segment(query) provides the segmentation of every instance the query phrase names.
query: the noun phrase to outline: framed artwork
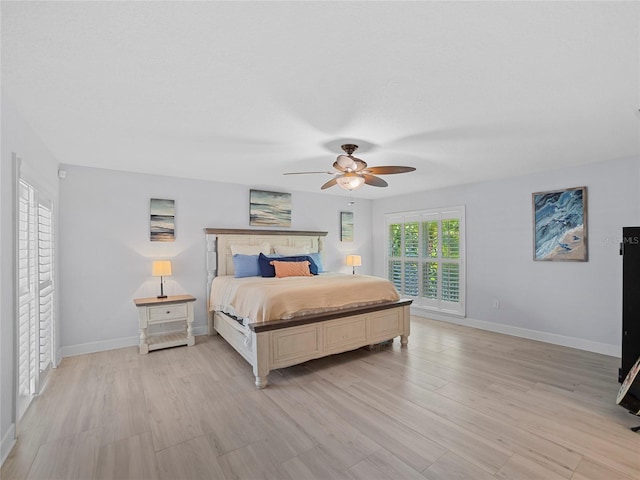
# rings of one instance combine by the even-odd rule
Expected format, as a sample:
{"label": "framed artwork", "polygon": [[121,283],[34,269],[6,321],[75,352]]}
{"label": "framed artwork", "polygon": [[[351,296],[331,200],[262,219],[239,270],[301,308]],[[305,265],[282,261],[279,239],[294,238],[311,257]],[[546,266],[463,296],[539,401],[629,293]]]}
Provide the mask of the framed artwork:
{"label": "framed artwork", "polygon": [[354,216],[353,212],[341,212],[341,220],[340,224],[341,240],[343,242],[352,242],[354,238],[354,224],[353,222]]}
{"label": "framed artwork", "polygon": [[156,199],[152,198],[150,201],[150,241],[174,242],[175,238],[175,201],[166,199]]}
{"label": "framed artwork", "polygon": [[250,190],[250,226],[291,227],[291,194],[258,190]]}
{"label": "framed artwork", "polygon": [[588,261],[587,226],[587,186],[583,186],[553,191],[532,193],[534,232],[534,261]]}

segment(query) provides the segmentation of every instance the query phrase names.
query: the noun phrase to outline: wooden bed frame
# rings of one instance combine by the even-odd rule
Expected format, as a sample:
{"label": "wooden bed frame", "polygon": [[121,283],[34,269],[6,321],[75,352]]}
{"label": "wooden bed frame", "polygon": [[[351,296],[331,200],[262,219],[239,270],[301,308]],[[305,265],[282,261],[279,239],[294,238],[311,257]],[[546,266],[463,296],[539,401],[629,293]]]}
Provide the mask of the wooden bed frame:
{"label": "wooden bed frame", "polygon": [[324,238],[328,232],[206,228],[207,258],[207,304],[209,335],[219,334],[252,365],[256,387],[261,388],[267,387],[267,376],[270,370],[291,366],[313,359],[348,351],[400,337],[402,346],[407,346],[410,330],[410,305],[412,300],[408,299],[327,313],[253,324],[246,328],[222,312],[211,312],[209,306],[211,283],[217,275],[233,275],[233,263],[230,245],[257,245],[265,241],[273,245],[306,247],[312,252],[324,253]]}

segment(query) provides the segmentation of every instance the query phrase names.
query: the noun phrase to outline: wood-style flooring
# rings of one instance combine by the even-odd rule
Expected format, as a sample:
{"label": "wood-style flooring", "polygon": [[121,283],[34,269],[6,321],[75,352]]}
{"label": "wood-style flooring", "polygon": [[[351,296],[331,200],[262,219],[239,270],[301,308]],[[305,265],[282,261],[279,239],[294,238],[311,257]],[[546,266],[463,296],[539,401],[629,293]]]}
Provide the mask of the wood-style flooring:
{"label": "wood-style flooring", "polygon": [[63,359],[42,395],[34,400],[18,428],[19,440],[1,470],[1,479],[276,479],[281,480],[334,479],[429,479],[520,479],[627,480],[640,478],[640,435],[630,431],[640,420],[615,404],[619,362],[616,358],[414,317],[408,348],[401,348],[398,341],[377,351],[359,350],[271,372],[267,389],[256,390],[250,366],[219,336],[197,338],[195,347],[178,347],[140,355],[134,347]]}

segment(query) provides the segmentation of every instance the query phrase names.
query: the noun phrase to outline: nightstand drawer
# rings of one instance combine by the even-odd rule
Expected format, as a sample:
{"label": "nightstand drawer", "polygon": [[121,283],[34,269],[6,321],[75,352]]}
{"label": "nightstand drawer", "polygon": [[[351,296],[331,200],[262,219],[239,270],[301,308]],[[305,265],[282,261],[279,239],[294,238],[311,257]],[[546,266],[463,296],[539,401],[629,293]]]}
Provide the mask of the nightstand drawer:
{"label": "nightstand drawer", "polygon": [[162,306],[152,307],[148,307],[148,319],[149,323],[162,322],[185,319],[187,316],[187,305],[183,303],[184,304],[173,304]]}

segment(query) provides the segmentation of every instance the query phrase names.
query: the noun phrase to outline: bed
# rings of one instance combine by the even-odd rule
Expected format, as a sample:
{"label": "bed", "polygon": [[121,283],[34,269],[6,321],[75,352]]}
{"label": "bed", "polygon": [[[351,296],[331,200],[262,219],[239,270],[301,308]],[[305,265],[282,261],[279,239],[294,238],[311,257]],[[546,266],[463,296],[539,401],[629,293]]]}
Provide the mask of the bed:
{"label": "bed", "polygon": [[[217,300],[212,299],[212,286],[214,279],[219,277],[213,289],[218,289],[222,279],[232,279],[234,274],[233,249],[269,244],[272,254],[274,248],[300,249],[319,254],[323,258],[326,232],[242,229],[205,228],[207,250],[207,306],[209,335],[220,334],[253,368],[257,388],[266,388],[268,373],[272,370],[302,363],[314,359],[384,342],[399,337],[402,346],[407,346],[410,330],[410,299],[385,300],[373,299],[366,301],[351,299],[348,304],[330,309],[309,309],[301,313],[276,314],[274,318],[250,318],[262,316],[262,309],[251,311],[247,318],[221,309]],[[239,279],[238,281],[256,283],[259,279]],[[318,281],[322,278],[332,276],[324,273],[317,276]],[[343,281],[353,280],[348,276],[342,275]],[[309,278],[303,281],[312,282],[317,280]]]}

